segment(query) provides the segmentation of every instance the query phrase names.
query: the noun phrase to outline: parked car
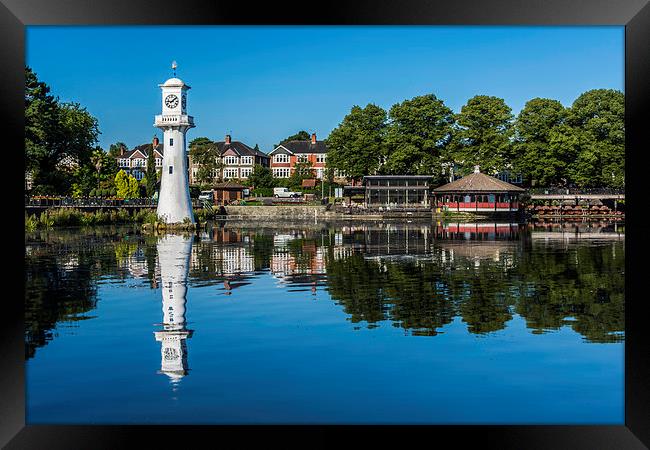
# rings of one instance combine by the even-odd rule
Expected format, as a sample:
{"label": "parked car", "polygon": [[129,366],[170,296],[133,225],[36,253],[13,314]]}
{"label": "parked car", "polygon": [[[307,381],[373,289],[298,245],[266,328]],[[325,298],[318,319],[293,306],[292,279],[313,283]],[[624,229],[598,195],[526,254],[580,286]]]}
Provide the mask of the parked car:
{"label": "parked car", "polygon": [[283,187],[277,187],[273,189],[274,195],[274,197],[279,198],[294,198],[299,197],[303,194],[299,192],[293,192],[288,189],[289,188]]}

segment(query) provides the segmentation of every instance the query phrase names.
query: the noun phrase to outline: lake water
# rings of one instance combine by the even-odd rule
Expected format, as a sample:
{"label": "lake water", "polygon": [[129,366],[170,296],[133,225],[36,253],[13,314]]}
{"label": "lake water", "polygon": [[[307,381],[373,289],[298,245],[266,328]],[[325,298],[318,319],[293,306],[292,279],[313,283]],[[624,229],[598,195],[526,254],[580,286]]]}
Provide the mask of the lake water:
{"label": "lake water", "polygon": [[223,424],[342,424],[422,423],[427,424],[624,424],[624,227],[610,224],[555,225],[399,223],[228,223],[194,236],[145,236],[136,228],[64,229],[25,234],[27,424]]}

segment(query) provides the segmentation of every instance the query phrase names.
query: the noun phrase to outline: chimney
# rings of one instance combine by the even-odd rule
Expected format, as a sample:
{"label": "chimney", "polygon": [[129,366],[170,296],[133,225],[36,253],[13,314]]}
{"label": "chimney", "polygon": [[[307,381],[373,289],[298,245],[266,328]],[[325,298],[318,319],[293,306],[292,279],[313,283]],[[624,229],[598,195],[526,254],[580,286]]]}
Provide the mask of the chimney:
{"label": "chimney", "polygon": [[120,156],[124,155],[125,151],[125,147],[124,146],[120,146]]}
{"label": "chimney", "polygon": [[231,135],[227,134],[225,137],[225,144],[231,144]]}
{"label": "chimney", "polygon": [[156,135],[155,137],[154,135],[152,143],[152,147],[155,149],[159,145],[159,141]]}
{"label": "chimney", "polygon": [[312,133],[311,138],[311,144],[314,145],[316,144],[316,133]]}

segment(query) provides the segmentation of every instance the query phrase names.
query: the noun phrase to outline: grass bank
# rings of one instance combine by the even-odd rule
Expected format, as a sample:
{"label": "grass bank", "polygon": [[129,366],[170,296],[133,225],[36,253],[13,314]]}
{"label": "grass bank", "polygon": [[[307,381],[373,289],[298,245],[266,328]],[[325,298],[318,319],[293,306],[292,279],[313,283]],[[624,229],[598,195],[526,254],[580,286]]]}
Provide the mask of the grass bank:
{"label": "grass bank", "polygon": [[[121,224],[152,224],[160,222],[155,211],[142,209],[138,211],[130,211],[125,209],[111,210],[100,210],[92,212],[87,212],[74,208],[53,208],[45,211],[38,215],[35,214],[29,215],[25,212],[25,231],[34,231],[38,229],[47,229],[55,227],[78,226],[108,225]],[[213,219],[214,213],[204,209],[196,209],[194,212],[196,222],[202,223]]]}

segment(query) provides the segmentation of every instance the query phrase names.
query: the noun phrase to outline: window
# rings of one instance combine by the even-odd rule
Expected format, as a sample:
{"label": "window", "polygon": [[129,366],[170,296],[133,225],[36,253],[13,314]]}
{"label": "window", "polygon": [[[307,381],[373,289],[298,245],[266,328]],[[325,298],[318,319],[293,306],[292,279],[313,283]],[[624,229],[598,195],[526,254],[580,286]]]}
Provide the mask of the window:
{"label": "window", "polygon": [[244,165],[252,165],[253,163],[253,157],[251,156],[245,156],[241,157],[241,164]]}
{"label": "window", "polygon": [[316,162],[319,163],[324,163],[326,159],[326,154],[317,154],[316,158]]}
{"label": "window", "polygon": [[274,168],[273,171],[273,176],[277,178],[288,178],[290,175],[290,169],[288,168]]}
{"label": "window", "polygon": [[232,169],[225,169],[224,172],[224,179],[231,178],[238,178],[238,169],[234,169],[230,168]]}
{"label": "window", "polygon": [[273,162],[278,163],[288,163],[289,161],[289,155],[285,154],[277,154],[273,156]]}
{"label": "window", "polygon": [[297,157],[297,161],[300,162],[307,162],[308,160],[308,155],[298,155]]}
{"label": "window", "polygon": [[173,146],[173,138],[170,138],[170,140],[169,145],[172,146]]}
{"label": "window", "polygon": [[157,158],[156,157],[155,162],[156,167],[161,167],[162,165],[162,158]]}
{"label": "window", "polygon": [[169,174],[172,174],[173,172],[173,166],[169,166]]}
{"label": "window", "polygon": [[323,177],[323,169],[319,169],[321,168],[317,169],[317,177],[318,179],[322,179]]}
{"label": "window", "polygon": [[227,156],[223,158],[224,163],[227,165],[234,165],[238,164],[238,158],[234,156]]}
{"label": "window", "polygon": [[248,178],[252,172],[252,169],[250,168],[244,168],[240,169],[241,178]]}

